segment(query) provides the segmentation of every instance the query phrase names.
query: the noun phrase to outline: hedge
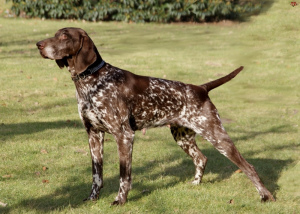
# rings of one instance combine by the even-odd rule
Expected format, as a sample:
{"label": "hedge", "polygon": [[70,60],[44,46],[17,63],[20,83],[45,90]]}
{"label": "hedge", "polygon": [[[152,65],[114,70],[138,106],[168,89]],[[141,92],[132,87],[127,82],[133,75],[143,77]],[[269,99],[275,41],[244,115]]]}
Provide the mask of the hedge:
{"label": "hedge", "polygon": [[22,15],[30,18],[35,17],[50,19],[74,19],[92,21],[108,21],[112,20],[116,21],[139,22],[161,22],[165,23],[172,22],[183,22],[187,21],[192,22],[217,21],[225,19],[238,19],[248,14],[257,13],[260,11],[262,4],[261,0],[252,0],[248,1],[244,0],[102,0],[98,1],[92,0],[88,1],[84,0],[12,0],[12,6],[11,10],[18,16]]}

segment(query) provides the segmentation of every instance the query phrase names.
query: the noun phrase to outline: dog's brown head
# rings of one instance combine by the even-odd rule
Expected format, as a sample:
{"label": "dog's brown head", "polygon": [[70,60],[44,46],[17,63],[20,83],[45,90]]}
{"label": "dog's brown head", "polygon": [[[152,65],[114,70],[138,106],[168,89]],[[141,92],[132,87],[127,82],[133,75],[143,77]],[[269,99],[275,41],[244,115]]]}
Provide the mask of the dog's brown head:
{"label": "dog's brown head", "polygon": [[102,59],[96,48],[93,42],[90,38],[85,31],[79,28],[64,28],[57,31],[54,37],[46,39],[41,41],[36,44],[39,50],[42,57],[51,59],[56,61],[56,62],[61,69],[65,66],[68,67],[73,76],[77,75],[83,72],[87,67],[95,62],[98,58]]}

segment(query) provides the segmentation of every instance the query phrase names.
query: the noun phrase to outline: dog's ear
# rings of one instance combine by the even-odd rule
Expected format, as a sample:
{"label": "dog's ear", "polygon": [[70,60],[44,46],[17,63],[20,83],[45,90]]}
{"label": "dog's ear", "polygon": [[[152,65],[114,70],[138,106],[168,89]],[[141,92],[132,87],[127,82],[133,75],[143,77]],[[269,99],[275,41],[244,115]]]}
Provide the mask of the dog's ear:
{"label": "dog's ear", "polygon": [[80,40],[80,46],[78,50],[77,54],[75,57],[75,69],[77,74],[81,73],[84,71],[92,64],[96,61],[97,57],[96,51],[97,51],[95,46],[93,42],[90,38],[86,33],[87,32],[82,32]]}
{"label": "dog's ear", "polygon": [[60,69],[63,69],[65,65],[63,61],[64,60],[55,60]]}
{"label": "dog's ear", "polygon": [[63,59],[55,60],[60,69],[63,69],[65,65],[67,67],[68,67],[68,63],[66,59],[64,57]]}

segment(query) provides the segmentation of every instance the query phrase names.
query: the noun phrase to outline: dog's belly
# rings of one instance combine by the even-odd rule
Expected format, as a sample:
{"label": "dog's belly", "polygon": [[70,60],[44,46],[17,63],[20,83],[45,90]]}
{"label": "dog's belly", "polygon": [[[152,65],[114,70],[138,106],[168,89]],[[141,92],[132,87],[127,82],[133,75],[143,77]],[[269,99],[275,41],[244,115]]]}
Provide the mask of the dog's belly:
{"label": "dog's belly", "polygon": [[146,111],[141,110],[141,112],[132,115],[130,119],[130,124],[134,130],[140,130],[144,128],[148,128],[155,127],[163,126],[168,124],[177,123],[179,113],[171,110],[169,111],[155,109],[151,111],[145,110]]}

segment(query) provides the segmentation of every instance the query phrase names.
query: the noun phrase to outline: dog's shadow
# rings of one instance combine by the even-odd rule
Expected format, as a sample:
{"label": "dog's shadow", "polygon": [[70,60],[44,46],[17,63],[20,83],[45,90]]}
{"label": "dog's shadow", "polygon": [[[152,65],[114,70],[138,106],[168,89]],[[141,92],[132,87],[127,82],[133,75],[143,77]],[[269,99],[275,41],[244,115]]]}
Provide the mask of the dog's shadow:
{"label": "dog's shadow", "polygon": [[[129,195],[128,199],[131,201],[137,201],[148,195],[153,191],[157,189],[166,189],[176,185],[181,182],[187,182],[192,180],[194,175],[194,165],[190,157],[185,154],[176,143],[172,142],[166,142],[167,149],[173,150],[172,154],[166,158],[166,156],[158,158],[154,160],[144,160],[143,164],[136,166],[133,160],[133,189],[134,193]],[[42,212],[50,212],[54,210],[60,210],[69,207],[75,208],[82,206],[86,202],[83,202],[84,197],[87,197],[91,189],[91,180],[87,181],[78,181],[78,179],[70,176],[65,183],[60,187],[52,191],[52,193],[47,195],[30,199],[25,199],[18,203],[15,207],[22,207],[23,210]],[[283,169],[293,161],[291,160],[282,160],[254,158],[246,158],[254,155],[252,150],[242,154],[250,164],[253,164],[262,180],[273,195],[278,188],[277,182]],[[208,182],[214,183],[230,177],[238,168],[225,157],[218,152],[213,146],[202,149],[200,145],[201,150],[208,158],[208,162],[205,172],[203,185]],[[119,185],[119,176],[116,169],[116,174],[110,177],[104,177],[104,187],[100,194],[100,200],[112,201],[117,193]],[[72,127],[76,127],[80,126],[78,121],[60,121],[52,123],[41,123],[33,124],[37,126],[37,131],[42,131],[51,127],[55,128]],[[241,139],[246,140],[255,136],[272,132],[276,133],[289,132],[293,130],[288,127],[284,128],[280,127],[272,127],[268,130],[264,132],[250,133],[243,132]],[[0,209],[2,213],[13,211],[14,206]],[[90,177],[91,171],[91,167],[87,167],[83,172]],[[271,149],[275,152],[284,148],[281,146],[273,146]],[[163,182],[147,182],[159,180],[162,177],[170,177],[175,179],[163,179]],[[215,175],[212,179],[205,179],[205,175],[211,173]],[[167,166],[162,170],[152,170],[162,165]],[[16,129],[20,131],[14,134],[23,134],[27,130]],[[147,141],[151,141],[155,140],[155,136],[151,136]],[[244,130],[231,130],[231,132],[241,132]],[[7,127],[12,129],[17,127],[5,125]],[[144,179],[147,180],[144,182],[137,182]],[[232,139],[235,141],[238,139]]]}
{"label": "dog's shadow", "polygon": [[[163,171],[152,173],[152,168],[158,165],[167,163],[165,159],[155,160],[156,161],[151,160],[139,167],[133,167],[133,185],[135,193],[131,197],[129,193],[128,201],[137,201],[146,196],[156,189],[167,189],[181,182],[186,182],[193,179],[194,171],[194,166],[190,157],[186,155],[179,149],[173,155],[169,156],[167,161],[179,163],[178,164],[165,168]],[[22,207],[26,210],[34,210],[38,212],[50,212],[54,210],[61,209],[68,207],[77,208],[88,202],[83,202],[84,197],[87,197],[91,189],[91,182],[74,182],[75,178],[69,177],[70,182],[66,182],[64,186],[58,188],[48,195],[32,199],[25,199],[18,204],[18,207]],[[292,160],[259,159],[247,158],[247,161],[255,166],[257,172],[265,183],[267,188],[274,194],[278,188],[277,181],[281,172]],[[206,169],[206,173],[215,173],[219,175],[215,178],[206,182],[214,183],[230,177],[235,171],[238,168],[212,147],[211,149],[205,149],[201,151],[209,157],[209,160]],[[117,194],[119,183],[119,174],[105,179],[104,180],[105,188],[101,190],[100,196],[99,200],[103,199],[113,201],[113,197]],[[156,180],[167,175],[176,179],[168,179],[162,183],[156,182],[136,182],[135,179],[139,180],[138,176],[143,176],[147,173],[147,179],[152,180]],[[92,168],[87,168],[85,173],[90,174]],[[205,179],[203,185],[205,185]]]}
{"label": "dog's shadow", "polygon": [[[156,184],[151,185],[149,184],[146,185],[137,183],[134,184],[134,188],[137,188],[141,194],[135,196],[130,198],[130,200],[139,200],[143,195],[147,195],[151,190],[167,188],[174,186],[180,182],[190,183],[194,179],[195,168],[192,159],[179,150],[176,154],[168,158],[169,162],[175,161],[179,164],[165,168],[163,172],[151,173],[148,177],[149,180],[155,180],[161,178],[163,174],[163,176],[170,176],[177,179],[171,179],[163,184],[158,185]],[[211,149],[205,149],[201,150],[208,158],[208,160],[205,171],[203,179],[203,183],[199,185],[199,188],[206,183],[212,183],[219,182],[232,176],[238,169],[238,167],[212,147]],[[273,159],[251,158],[246,158],[247,161],[254,166],[257,172],[261,179],[264,183],[266,187],[273,195],[276,199],[276,193],[275,191],[279,189],[277,182],[282,171],[285,167],[293,162],[293,160],[279,160]],[[153,162],[149,162],[146,166],[139,168],[133,170],[138,173],[147,173],[151,172]],[[208,174],[212,174],[217,175],[212,178],[207,180],[204,176]],[[161,164],[165,162],[162,160],[157,162],[157,164]]]}

